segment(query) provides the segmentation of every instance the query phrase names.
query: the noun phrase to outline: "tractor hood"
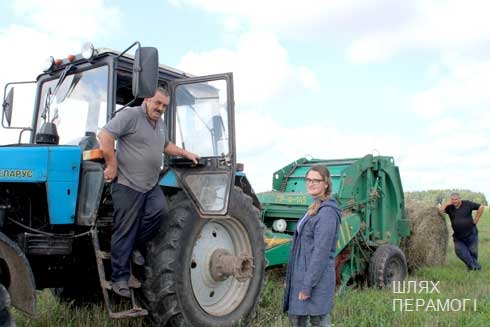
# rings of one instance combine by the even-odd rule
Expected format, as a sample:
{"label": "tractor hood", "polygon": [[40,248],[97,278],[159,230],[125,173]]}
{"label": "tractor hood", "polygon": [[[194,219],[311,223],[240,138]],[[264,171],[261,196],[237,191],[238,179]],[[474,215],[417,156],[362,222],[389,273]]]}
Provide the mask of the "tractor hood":
{"label": "tractor hood", "polygon": [[46,186],[46,191],[51,224],[70,224],[74,222],[79,180],[81,157],[81,149],[77,146],[11,145],[11,146],[0,146],[0,183],[44,183]]}

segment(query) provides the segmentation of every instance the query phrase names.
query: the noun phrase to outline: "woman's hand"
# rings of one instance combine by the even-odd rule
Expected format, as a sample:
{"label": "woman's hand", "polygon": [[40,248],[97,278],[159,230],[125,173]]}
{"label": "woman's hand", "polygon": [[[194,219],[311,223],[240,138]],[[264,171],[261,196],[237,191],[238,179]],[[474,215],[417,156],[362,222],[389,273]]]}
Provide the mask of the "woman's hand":
{"label": "woman's hand", "polygon": [[305,295],[301,290],[299,293],[298,299],[301,301],[305,301],[309,299],[310,297],[311,296]]}

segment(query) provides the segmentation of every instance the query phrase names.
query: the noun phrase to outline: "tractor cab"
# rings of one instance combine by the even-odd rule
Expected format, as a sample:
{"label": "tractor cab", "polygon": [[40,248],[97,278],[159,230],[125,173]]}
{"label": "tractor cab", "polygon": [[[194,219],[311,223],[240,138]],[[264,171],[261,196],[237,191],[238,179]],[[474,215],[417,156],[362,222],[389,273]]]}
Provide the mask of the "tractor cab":
{"label": "tractor cab", "polygon": [[234,182],[235,150],[232,73],[201,77],[193,77],[179,70],[158,64],[157,49],[141,47],[136,43],[138,47],[134,57],[127,55],[128,48],[121,53],[107,49],[94,49],[91,44],[84,44],[80,55],[69,55],[63,59],[49,58],[43,74],[38,76],[36,98],[31,127],[14,127],[10,125],[15,100],[13,95],[15,85],[24,83],[10,83],[6,86],[3,104],[2,124],[5,128],[20,129],[19,144],[23,133],[30,132],[29,145],[78,146],[86,158],[100,159],[101,153],[92,151],[98,148],[96,134],[118,112],[129,106],[140,105],[144,97],[152,97],[158,84],[169,90],[171,97],[171,104],[164,117],[170,138],[178,146],[201,155],[200,163],[193,173],[184,175],[192,163],[182,158],[167,158],[166,166],[175,167],[174,173],[179,175],[181,183],[177,186],[172,172],[161,185],[184,187],[197,202],[202,215],[217,214],[226,215],[230,189]]}

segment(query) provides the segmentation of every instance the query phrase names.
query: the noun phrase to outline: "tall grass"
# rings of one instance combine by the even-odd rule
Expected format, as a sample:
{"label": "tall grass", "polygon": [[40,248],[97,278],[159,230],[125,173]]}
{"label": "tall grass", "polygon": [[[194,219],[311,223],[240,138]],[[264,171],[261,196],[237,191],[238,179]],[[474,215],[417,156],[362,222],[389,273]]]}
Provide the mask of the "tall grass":
{"label": "tall grass", "polygon": [[[452,242],[450,242],[447,265],[420,269],[409,276],[410,280],[439,282],[438,287],[440,294],[435,292],[430,294],[394,294],[391,290],[367,289],[350,289],[341,296],[336,297],[331,319],[335,326],[408,326],[480,327],[490,326],[490,215],[487,209],[479,224],[479,260],[483,267],[482,271],[468,272],[464,264],[455,256]],[[59,326],[145,326],[144,320],[138,319],[116,321],[109,318],[103,306],[99,305],[75,309],[56,302],[48,291],[39,292],[38,307],[39,319],[29,319],[17,312],[14,313],[18,326],[48,327]],[[256,316],[249,326],[256,327],[273,327],[290,326],[287,317],[282,311],[284,269],[275,269],[267,272],[260,305]],[[393,311],[392,301],[397,298],[409,298],[429,300],[464,299],[476,299],[477,303],[476,312],[471,304],[466,311],[450,312],[423,311],[423,310],[408,312]]]}

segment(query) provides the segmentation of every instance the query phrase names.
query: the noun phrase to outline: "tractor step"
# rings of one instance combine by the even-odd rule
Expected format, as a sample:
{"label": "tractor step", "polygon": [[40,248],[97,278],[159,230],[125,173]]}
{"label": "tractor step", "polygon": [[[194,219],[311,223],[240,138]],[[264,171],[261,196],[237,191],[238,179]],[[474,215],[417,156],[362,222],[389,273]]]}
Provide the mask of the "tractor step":
{"label": "tractor step", "polygon": [[133,276],[131,265],[130,268],[131,275],[128,283],[130,294],[131,309],[117,312],[113,310],[114,306],[113,296],[108,292],[112,290],[112,284],[106,277],[106,273],[104,264],[104,260],[111,260],[111,256],[110,252],[100,250],[100,245],[98,237],[98,231],[96,226],[91,231],[92,240],[94,248],[98,273],[104,301],[110,317],[115,319],[139,317],[148,315],[148,311],[140,307],[135,298],[134,289],[141,288],[141,282]]}
{"label": "tractor step", "polygon": [[107,260],[111,258],[111,256],[109,252],[103,251],[96,251],[96,257],[99,258]]}

